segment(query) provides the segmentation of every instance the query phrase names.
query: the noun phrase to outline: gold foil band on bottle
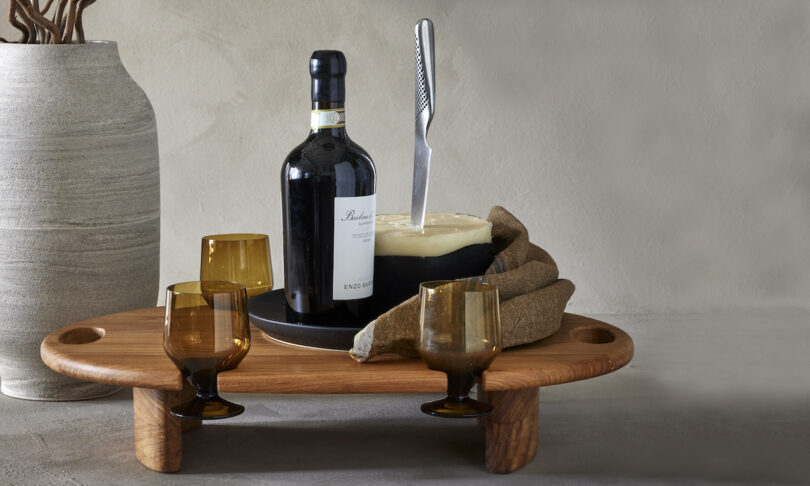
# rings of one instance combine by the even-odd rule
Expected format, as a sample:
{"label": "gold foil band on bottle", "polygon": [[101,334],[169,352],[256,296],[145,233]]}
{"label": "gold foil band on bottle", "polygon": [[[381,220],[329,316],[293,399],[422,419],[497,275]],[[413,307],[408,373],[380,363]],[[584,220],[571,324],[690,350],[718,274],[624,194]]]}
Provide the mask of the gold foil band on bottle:
{"label": "gold foil band on bottle", "polygon": [[344,109],[323,110],[312,110],[311,115],[311,129],[314,130],[343,127],[345,126],[345,114]]}

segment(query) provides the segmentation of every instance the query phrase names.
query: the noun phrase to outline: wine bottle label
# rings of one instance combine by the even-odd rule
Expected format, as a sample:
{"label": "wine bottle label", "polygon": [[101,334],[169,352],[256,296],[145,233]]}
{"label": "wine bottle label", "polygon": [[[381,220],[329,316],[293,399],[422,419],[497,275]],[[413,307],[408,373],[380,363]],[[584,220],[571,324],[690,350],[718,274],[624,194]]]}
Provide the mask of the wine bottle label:
{"label": "wine bottle label", "polygon": [[345,127],[345,113],[343,108],[340,109],[328,110],[312,110],[311,115],[311,129],[314,130],[329,128]]}
{"label": "wine bottle label", "polygon": [[375,222],[376,195],[353,197],[335,197],[334,209],[333,300],[351,300],[371,297],[373,290]]}

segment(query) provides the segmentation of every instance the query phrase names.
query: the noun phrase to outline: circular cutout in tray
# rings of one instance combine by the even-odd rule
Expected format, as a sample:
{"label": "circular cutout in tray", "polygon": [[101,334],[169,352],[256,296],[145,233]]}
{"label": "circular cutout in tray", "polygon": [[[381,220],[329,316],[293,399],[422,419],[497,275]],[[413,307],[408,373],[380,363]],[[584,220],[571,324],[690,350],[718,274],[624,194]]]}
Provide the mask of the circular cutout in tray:
{"label": "circular cutout in tray", "polygon": [[298,322],[291,311],[287,307],[283,288],[251,297],[248,302],[248,312],[250,321],[268,336],[276,340],[286,343],[323,349],[347,351],[352,348],[355,334],[366,326],[367,321],[343,322],[338,325],[330,325],[326,323],[319,325]]}

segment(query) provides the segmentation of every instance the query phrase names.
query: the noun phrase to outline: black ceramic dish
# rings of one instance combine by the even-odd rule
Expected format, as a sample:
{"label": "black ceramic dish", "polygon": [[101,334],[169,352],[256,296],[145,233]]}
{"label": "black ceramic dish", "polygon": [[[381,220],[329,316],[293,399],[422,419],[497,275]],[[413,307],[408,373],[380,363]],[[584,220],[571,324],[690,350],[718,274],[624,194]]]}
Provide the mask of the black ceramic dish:
{"label": "black ceramic dish", "polygon": [[286,343],[333,350],[348,350],[352,348],[355,334],[378,316],[417,293],[421,282],[436,280],[452,280],[465,277],[484,274],[493,259],[492,244],[487,243],[468,246],[445,255],[435,257],[375,256],[374,294],[364,305],[364,317],[358,319],[347,312],[323,315],[323,322],[303,323],[301,318],[287,306],[283,288],[252,297],[248,302],[249,320],[272,338]]}
{"label": "black ceramic dish", "polygon": [[361,330],[370,321],[364,320],[353,321],[345,319],[334,325],[317,325],[300,323],[286,304],[283,288],[251,297],[248,302],[248,313],[251,322],[272,338],[287,343],[325,349],[347,351],[352,348],[355,334]]}

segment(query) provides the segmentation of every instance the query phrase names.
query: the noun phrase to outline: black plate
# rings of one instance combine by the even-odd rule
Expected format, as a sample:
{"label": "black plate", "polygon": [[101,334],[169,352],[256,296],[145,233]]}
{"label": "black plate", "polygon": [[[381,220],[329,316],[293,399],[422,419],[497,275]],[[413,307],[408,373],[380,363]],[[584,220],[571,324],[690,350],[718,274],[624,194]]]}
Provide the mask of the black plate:
{"label": "black plate", "polygon": [[305,324],[296,321],[294,315],[287,307],[284,294],[284,288],[251,297],[248,302],[248,313],[251,322],[272,338],[287,343],[325,349],[347,351],[352,348],[355,334],[367,325],[369,321],[345,322],[338,326]]}

